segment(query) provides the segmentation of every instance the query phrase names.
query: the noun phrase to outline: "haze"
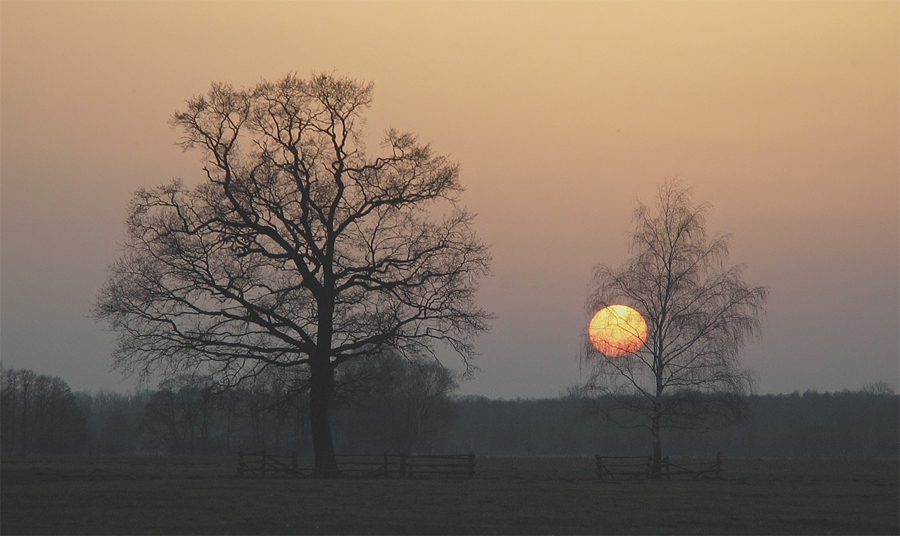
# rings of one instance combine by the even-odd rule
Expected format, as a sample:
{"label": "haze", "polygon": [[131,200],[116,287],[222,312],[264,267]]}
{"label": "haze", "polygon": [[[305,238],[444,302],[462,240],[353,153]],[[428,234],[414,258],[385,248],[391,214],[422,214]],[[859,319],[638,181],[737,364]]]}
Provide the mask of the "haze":
{"label": "haze", "polygon": [[204,92],[214,80],[247,86],[294,71],[303,76],[323,70],[376,82],[376,94],[368,125],[374,141],[388,126],[415,132],[461,164],[465,205],[478,214],[476,231],[493,246],[494,275],[483,283],[478,303],[498,315],[491,333],[478,339],[480,371],[460,392],[507,398],[551,397],[580,382],[579,349],[590,317],[583,304],[596,263],[619,264],[629,256],[628,236],[635,200],[649,202],[660,180],[677,175],[693,187],[696,197],[713,205],[709,230],[733,234],[732,262],[748,264],[747,281],[773,288],[762,339],[744,350],[743,365],[757,372],[760,392],[851,389],[882,380],[897,389],[900,366],[900,6],[897,2],[422,2],[3,2],[0,6],[0,293],[0,355],[4,366],[60,376],[76,390],[131,389],[134,383],[109,370],[113,336],[87,314],[124,237],[125,207],[133,191],[181,177],[192,183],[202,178],[198,155],[178,150],[167,120],[190,96]]}

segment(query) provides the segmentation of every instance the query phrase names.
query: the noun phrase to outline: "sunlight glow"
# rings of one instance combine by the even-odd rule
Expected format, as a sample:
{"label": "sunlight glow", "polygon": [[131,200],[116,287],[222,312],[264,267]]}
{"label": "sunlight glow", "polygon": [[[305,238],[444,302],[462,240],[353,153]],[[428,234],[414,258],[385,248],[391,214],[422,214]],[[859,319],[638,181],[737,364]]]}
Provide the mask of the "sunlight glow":
{"label": "sunlight glow", "polygon": [[594,347],[603,354],[610,357],[625,357],[638,351],[645,343],[647,336],[647,324],[641,314],[633,308],[623,305],[611,305],[598,311],[593,317],[589,325],[589,337]]}

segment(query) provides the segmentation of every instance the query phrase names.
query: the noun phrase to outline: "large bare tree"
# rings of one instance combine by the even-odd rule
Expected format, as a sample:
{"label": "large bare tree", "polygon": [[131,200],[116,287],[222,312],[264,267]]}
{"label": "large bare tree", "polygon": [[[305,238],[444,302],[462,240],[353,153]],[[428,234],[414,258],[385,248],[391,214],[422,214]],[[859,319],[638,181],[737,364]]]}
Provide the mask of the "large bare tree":
{"label": "large bare tree", "polygon": [[689,190],[673,179],[660,185],[655,210],[640,203],[634,213],[635,228],[631,242],[633,257],[620,267],[597,266],[594,278],[594,289],[587,302],[591,312],[612,304],[624,304],[636,308],[646,319],[648,326],[647,342],[637,352],[626,357],[606,356],[586,341],[584,355],[590,371],[585,391],[591,396],[596,409],[621,426],[647,428],[652,435],[654,473],[659,473],[662,452],[660,434],[663,428],[698,428],[723,424],[741,417],[744,396],[753,389],[752,375],[739,367],[739,352],[748,338],[759,334],[768,292],[767,287],[747,285],[743,280],[743,265],[728,266],[729,236],[708,237],[706,231],[708,205],[695,203]]}
{"label": "large bare tree", "polygon": [[348,361],[389,348],[409,357],[435,356],[435,343],[446,343],[471,367],[473,337],[487,329],[488,314],[473,302],[478,280],[489,271],[488,248],[473,234],[472,217],[457,201],[461,189],[458,166],[408,134],[390,130],[384,136],[381,156],[368,156],[362,136],[363,112],[371,104],[373,85],[331,75],[316,75],[307,80],[291,74],[276,82],[263,82],[248,91],[216,83],[206,95],[191,98],[171,122],[182,132],[181,147],[203,152],[205,178],[194,188],[177,182],[137,192],[129,207],[126,242],[95,305],[94,316],[108,322],[119,335],[114,362],[128,372],[173,374],[200,369],[228,385],[271,368],[303,368],[309,375],[311,426],[317,475],[337,473],[329,417],[336,368]]}

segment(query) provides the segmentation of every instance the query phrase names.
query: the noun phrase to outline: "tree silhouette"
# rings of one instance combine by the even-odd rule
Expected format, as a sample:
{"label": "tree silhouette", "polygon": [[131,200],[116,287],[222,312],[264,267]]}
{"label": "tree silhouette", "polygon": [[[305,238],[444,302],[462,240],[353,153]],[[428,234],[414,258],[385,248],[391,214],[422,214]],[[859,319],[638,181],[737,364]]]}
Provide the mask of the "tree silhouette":
{"label": "tree silhouette", "polygon": [[143,411],[143,428],[161,443],[167,446],[170,452],[182,454],[207,454],[214,418],[223,399],[217,396],[216,386],[207,378],[185,374],[167,379],[161,383],[157,391],[152,394]]}
{"label": "tree silhouette", "polygon": [[591,370],[584,392],[592,396],[595,409],[623,427],[646,427],[652,434],[654,474],[659,474],[661,459],[660,431],[664,428],[695,428],[721,425],[741,417],[744,406],[744,396],[752,390],[752,375],[739,368],[738,355],[747,338],[759,333],[768,291],[767,287],[749,286],[742,281],[743,266],[727,266],[729,236],[707,238],[705,217],[709,206],[695,204],[689,191],[674,179],[660,185],[655,211],[640,203],[635,212],[636,228],[632,235],[633,257],[620,268],[598,265],[594,278],[595,288],[587,303],[591,312],[612,304],[623,303],[637,309],[647,319],[648,339],[639,351],[626,357],[608,357],[586,342],[584,357]]}
{"label": "tree silhouette", "polygon": [[478,280],[488,272],[489,254],[471,229],[472,216],[458,204],[459,166],[419,143],[414,135],[390,130],[383,139],[383,156],[368,157],[362,136],[363,112],[371,102],[373,85],[330,75],[317,75],[308,80],[289,75],[275,83],[263,82],[249,90],[237,90],[226,84],[213,84],[207,95],[192,98],[171,122],[183,133],[182,148],[200,150],[205,158],[205,179],[193,189],[177,182],[137,192],[130,205],[126,243],[95,306],[94,317],[107,321],[119,336],[113,359],[123,370],[169,375],[199,369],[230,386],[270,368],[304,367],[309,373],[311,428],[317,475],[337,473],[329,417],[336,369],[346,362],[390,348],[408,357],[433,355],[435,342],[447,343],[471,367],[472,337],[487,329],[488,314],[473,303]]}
{"label": "tree silhouette", "polygon": [[459,387],[454,373],[433,360],[409,360],[393,352],[388,351],[357,360],[342,371],[347,378],[339,378],[341,394],[348,404],[365,412],[364,416],[371,438],[381,443],[376,451],[414,453],[414,448],[421,444],[422,439],[434,434],[450,423],[455,415],[450,394]]}
{"label": "tree silhouette", "polygon": [[85,416],[69,386],[61,378],[36,373],[26,369],[7,369],[0,366],[0,449],[5,455],[48,454],[75,453],[85,450],[89,441],[89,433]]}

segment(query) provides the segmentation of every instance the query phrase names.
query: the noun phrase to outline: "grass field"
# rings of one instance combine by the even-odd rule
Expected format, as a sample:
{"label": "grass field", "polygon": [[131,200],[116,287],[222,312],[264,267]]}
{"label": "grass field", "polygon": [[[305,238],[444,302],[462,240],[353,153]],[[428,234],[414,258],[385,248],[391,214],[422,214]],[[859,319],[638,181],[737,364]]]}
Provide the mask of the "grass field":
{"label": "grass field", "polygon": [[241,479],[236,476],[236,458],[203,459],[160,457],[86,457],[49,459],[4,458],[0,472],[0,533],[5,534],[298,534],[335,533],[554,534],[575,533],[612,534],[899,534],[898,460],[725,460],[723,478],[717,481],[657,481],[601,482],[593,478],[593,458],[479,458],[475,480],[354,480]]}

